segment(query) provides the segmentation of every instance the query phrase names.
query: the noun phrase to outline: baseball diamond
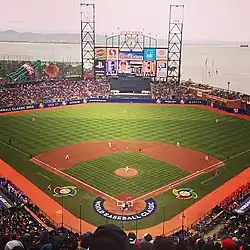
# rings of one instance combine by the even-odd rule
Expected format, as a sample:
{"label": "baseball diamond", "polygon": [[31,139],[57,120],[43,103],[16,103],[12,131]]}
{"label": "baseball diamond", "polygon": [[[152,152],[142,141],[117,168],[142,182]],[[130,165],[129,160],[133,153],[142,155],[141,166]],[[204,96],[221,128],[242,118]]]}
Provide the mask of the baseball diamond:
{"label": "baseball diamond", "polygon": [[[14,115],[0,116],[0,154],[2,159],[9,164],[72,214],[90,224],[97,225],[108,221],[121,226],[121,215],[126,216],[126,221],[122,221],[124,229],[146,228],[154,226],[173,217],[196,202],[234,176],[248,167],[250,163],[250,125],[248,121],[219,113],[212,112],[200,106],[185,105],[131,104],[93,104],[50,109],[40,109],[34,112],[17,113]],[[74,190],[74,195],[68,195],[69,189],[61,195],[54,195],[53,190],[63,189],[69,185]],[[151,213],[144,213],[147,209],[147,200],[155,200],[155,206]],[[93,210],[93,205],[99,196],[105,216],[100,215],[100,206]],[[118,203],[131,201],[132,206],[122,210]],[[58,210],[53,216],[56,221],[60,221]],[[138,223],[132,220],[137,216],[143,215]],[[177,197],[178,193],[189,198],[182,199]],[[214,170],[219,171],[219,176],[214,176]],[[195,195],[190,195],[186,190],[191,190]],[[7,142],[11,136],[11,144]],[[31,121],[34,116],[36,121]]]}

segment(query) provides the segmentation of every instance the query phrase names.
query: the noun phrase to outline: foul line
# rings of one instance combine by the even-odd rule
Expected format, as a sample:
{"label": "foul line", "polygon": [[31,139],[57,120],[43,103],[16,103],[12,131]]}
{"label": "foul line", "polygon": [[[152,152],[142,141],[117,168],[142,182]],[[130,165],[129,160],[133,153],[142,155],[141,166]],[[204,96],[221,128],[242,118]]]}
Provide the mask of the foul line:
{"label": "foul line", "polygon": [[78,183],[79,183],[90,189],[91,189],[104,196],[116,201],[117,203],[119,200],[103,192],[84,182],[83,182],[76,178],[61,171],[54,167],[52,167],[52,166],[48,164],[43,162],[36,158],[32,158],[33,161],[40,163],[40,164],[45,166],[52,170],[52,172],[54,171],[61,175],[62,176],[64,176],[77,182]]}
{"label": "foul line", "polygon": [[232,156],[225,160],[214,164],[202,170],[187,176],[183,178],[166,185],[148,193],[136,198],[131,201],[134,202],[145,197],[150,196],[154,196],[151,194],[157,193],[162,190],[161,194],[162,193],[165,192],[179,185],[183,184],[189,180],[199,176],[205,173],[206,172],[212,171],[214,169],[221,167],[220,164],[223,164],[223,166],[225,162],[229,160],[237,157],[250,151],[250,149],[249,149],[242,152]]}
{"label": "foul line", "polygon": [[8,144],[1,141],[0,142],[0,143],[18,152],[26,156],[28,156],[30,155],[26,153]]}
{"label": "foul line", "polygon": [[42,174],[43,173],[37,173],[37,175],[39,175],[45,178],[46,178],[46,179],[51,181],[52,179],[47,176]]}
{"label": "foul line", "polygon": [[[212,165],[202,170],[187,176],[179,180],[173,182],[148,193],[136,198],[132,200],[132,202],[136,202],[135,201],[151,195],[160,191],[163,190],[161,193],[165,192],[179,185],[183,184],[189,180],[199,176],[214,169],[221,167],[220,164],[224,164],[227,160],[233,159],[250,151],[250,149],[249,149],[242,152],[232,156],[225,160]],[[32,158],[33,161],[36,161],[41,164],[46,166],[54,171],[58,172],[59,174],[67,177],[68,178],[72,179],[77,182],[101,194],[109,198],[118,202],[119,200],[95,188],[86,183],[81,181],[78,179],[59,170],[41,161],[36,158]],[[26,156],[30,156],[28,154],[16,148],[1,141],[0,142],[0,143],[22,154]]]}

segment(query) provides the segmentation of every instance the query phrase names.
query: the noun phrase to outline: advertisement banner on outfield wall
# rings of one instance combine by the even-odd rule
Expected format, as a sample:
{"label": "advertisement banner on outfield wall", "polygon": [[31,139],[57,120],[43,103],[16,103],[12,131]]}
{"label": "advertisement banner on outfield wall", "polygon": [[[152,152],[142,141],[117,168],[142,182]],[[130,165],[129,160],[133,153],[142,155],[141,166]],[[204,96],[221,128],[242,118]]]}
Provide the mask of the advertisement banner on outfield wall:
{"label": "advertisement banner on outfield wall", "polygon": [[152,77],[156,75],[156,61],[143,61],[143,75],[145,76]]}
{"label": "advertisement banner on outfield wall", "polygon": [[166,78],[167,76],[167,61],[157,61],[157,77],[162,78]]}
{"label": "advertisement banner on outfield wall", "polygon": [[104,60],[95,60],[95,64],[94,67],[95,65],[94,71],[95,69],[95,75],[100,76],[105,76],[106,72],[106,61]]}
{"label": "advertisement banner on outfield wall", "polygon": [[114,61],[118,61],[118,58],[119,52],[118,48],[107,48],[107,60]]}
{"label": "advertisement banner on outfield wall", "polygon": [[126,51],[122,51],[124,52],[120,52],[119,55],[119,60],[122,61],[143,61],[143,52],[135,51],[137,52]]}
{"label": "advertisement banner on outfield wall", "polygon": [[156,49],[156,60],[159,61],[167,61],[167,51],[168,53],[167,49],[161,48],[163,49]]}
{"label": "advertisement banner on outfield wall", "polygon": [[104,48],[98,47],[100,48],[95,48],[95,59],[100,60],[107,60],[107,52],[106,48]]}
{"label": "advertisement banner on outfield wall", "polygon": [[109,76],[114,76],[118,74],[118,63],[117,59],[116,61],[109,61],[109,59],[106,63],[106,74]]}
{"label": "advertisement banner on outfield wall", "polygon": [[149,49],[144,49],[144,56],[143,60],[146,61],[155,61],[156,59],[156,49],[152,48],[147,48]]}

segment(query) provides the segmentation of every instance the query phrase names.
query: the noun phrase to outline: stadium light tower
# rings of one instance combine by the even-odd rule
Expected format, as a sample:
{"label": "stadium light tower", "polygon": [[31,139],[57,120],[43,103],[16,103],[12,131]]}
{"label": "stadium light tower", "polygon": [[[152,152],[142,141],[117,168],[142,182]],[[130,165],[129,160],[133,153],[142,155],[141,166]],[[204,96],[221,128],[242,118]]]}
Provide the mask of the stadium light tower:
{"label": "stadium light tower", "polygon": [[93,73],[94,73],[94,69],[95,49],[95,4],[93,3],[87,3],[83,2],[80,4],[81,10],[81,65],[82,77],[86,71]]}
{"label": "stadium light tower", "polygon": [[167,67],[167,81],[170,82],[174,83],[179,84],[181,80],[181,73],[182,51],[182,41],[183,33],[184,11],[184,5],[170,5],[169,22],[168,44],[168,58]]}

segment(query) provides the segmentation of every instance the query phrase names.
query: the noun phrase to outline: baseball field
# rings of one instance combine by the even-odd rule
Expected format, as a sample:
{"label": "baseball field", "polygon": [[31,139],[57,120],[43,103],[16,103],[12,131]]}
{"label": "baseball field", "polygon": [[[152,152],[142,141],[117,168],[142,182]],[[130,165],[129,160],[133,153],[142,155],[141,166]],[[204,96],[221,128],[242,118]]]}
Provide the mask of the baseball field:
{"label": "baseball field", "polygon": [[[103,198],[105,208],[115,214],[120,214],[121,210],[117,203],[128,199],[134,203],[127,214],[140,212],[145,206],[145,200],[153,198],[157,205],[156,211],[142,220],[129,222],[109,221],[113,223],[123,224],[124,229],[143,228],[151,227],[171,218],[202,198],[242,171],[250,167],[250,123],[246,120],[209,111],[196,106],[165,105],[114,104],[88,104],[64,108],[45,109],[33,112],[11,114],[4,116],[0,116],[0,157],[44,192],[50,196],[72,214],[93,225],[104,223],[109,220],[96,213],[93,208],[93,203],[97,197]],[[57,189],[67,186],[73,186],[75,191],[70,195],[64,196],[56,195]],[[194,196],[181,200],[173,189],[177,191],[187,187]],[[4,171],[0,170],[0,174],[4,175]]]}

